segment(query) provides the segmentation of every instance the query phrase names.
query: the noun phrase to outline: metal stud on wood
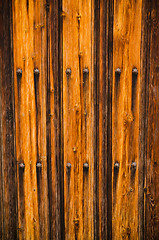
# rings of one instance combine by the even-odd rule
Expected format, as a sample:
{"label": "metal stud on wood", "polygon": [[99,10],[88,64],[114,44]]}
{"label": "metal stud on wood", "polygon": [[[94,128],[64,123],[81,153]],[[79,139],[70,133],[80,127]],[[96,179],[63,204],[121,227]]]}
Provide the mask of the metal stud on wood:
{"label": "metal stud on wood", "polygon": [[34,74],[37,76],[39,76],[40,72],[38,68],[35,68],[34,70]]}
{"label": "metal stud on wood", "polygon": [[22,76],[22,69],[18,68],[16,72],[18,78],[21,78]]}
{"label": "metal stud on wood", "polygon": [[121,70],[122,69],[118,68],[115,70],[115,74],[120,76],[121,72]]}
{"label": "metal stud on wood", "polygon": [[25,168],[25,164],[23,163],[19,163],[19,167],[24,169]]}

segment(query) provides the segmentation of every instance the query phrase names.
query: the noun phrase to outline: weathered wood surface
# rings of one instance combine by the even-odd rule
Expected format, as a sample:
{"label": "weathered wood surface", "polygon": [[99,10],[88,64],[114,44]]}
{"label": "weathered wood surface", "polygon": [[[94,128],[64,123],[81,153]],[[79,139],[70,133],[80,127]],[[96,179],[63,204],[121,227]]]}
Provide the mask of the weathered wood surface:
{"label": "weathered wood surface", "polygon": [[97,226],[96,239],[112,239],[112,223],[111,219],[112,211],[112,191],[111,187],[112,181],[112,170],[111,172],[112,160],[111,152],[112,144],[112,102],[112,76],[113,78],[112,66],[113,43],[112,39],[113,33],[113,1],[104,1],[96,1],[95,10],[95,38],[95,57],[96,65],[95,69],[96,91],[96,128],[97,132],[96,139],[96,159],[97,163],[96,168],[96,172],[97,177],[95,182],[97,189],[96,204],[97,202],[97,220],[96,218]]}
{"label": "weathered wood surface", "polygon": [[126,0],[77,0],[14,0],[6,1],[2,0],[0,4],[0,136],[1,147],[0,152],[0,239],[133,239],[159,239],[159,211],[158,188],[159,184],[158,157],[158,134],[159,130],[158,119],[158,49],[159,34],[158,23],[159,6],[158,1]]}
{"label": "weathered wood surface", "polygon": [[139,151],[139,111],[140,71],[140,56],[141,34],[141,24],[142,2],[141,0],[133,1],[124,1],[114,1],[114,15],[113,38],[113,100],[112,112],[113,116],[112,121],[112,177],[113,181],[112,186],[113,197],[112,210],[112,239],[138,239],[138,197],[139,193],[138,190],[139,186],[138,177]]}
{"label": "weathered wood surface", "polygon": [[16,204],[17,206],[17,193],[16,195],[17,188],[16,165],[15,151],[14,146],[14,118],[13,85],[13,73],[12,42],[12,30],[11,26],[12,12],[12,6],[11,1],[0,1],[0,133],[0,170],[0,232],[0,239],[6,240],[13,239],[17,239],[17,218],[18,220]]}
{"label": "weathered wood surface", "polygon": [[158,25],[159,17],[159,2],[154,0],[149,3],[148,15],[149,17],[148,22],[149,26],[148,30],[148,44],[147,73],[147,85],[146,108],[146,114],[147,124],[146,139],[147,137],[146,146],[147,150],[146,153],[145,176],[146,180],[145,187],[145,193],[146,197],[145,208],[146,212],[145,213],[145,239],[159,239],[159,159],[158,161],[159,153],[159,123],[158,119],[159,115],[159,66],[158,62],[159,46],[159,29]]}
{"label": "weathered wood surface", "polygon": [[92,22],[93,12],[92,1],[63,1],[62,9],[63,25],[63,95],[63,125],[64,129],[63,133],[64,141],[64,192],[65,206],[64,210],[65,214],[65,239],[92,239],[93,235],[93,162],[94,164],[93,158],[92,133],[93,135],[92,122],[93,117],[92,112],[92,96],[93,72],[92,49],[93,27]]}
{"label": "weathered wood surface", "polygon": [[[47,168],[46,123],[46,101],[47,79],[47,50],[46,5],[45,1],[41,2],[37,1],[27,1],[13,1],[13,26],[14,72],[15,117],[16,127],[16,151],[17,167],[18,201],[18,233],[19,239],[49,239],[49,221],[48,217],[49,211],[48,193]],[[21,73],[17,71],[22,71]]]}

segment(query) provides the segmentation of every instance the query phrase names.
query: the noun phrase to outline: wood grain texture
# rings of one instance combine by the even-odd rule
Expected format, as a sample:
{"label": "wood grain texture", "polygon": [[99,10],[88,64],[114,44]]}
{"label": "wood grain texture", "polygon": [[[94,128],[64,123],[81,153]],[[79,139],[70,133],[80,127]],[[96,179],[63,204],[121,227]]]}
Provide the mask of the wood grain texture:
{"label": "wood grain texture", "polygon": [[[13,1],[13,26],[14,62],[14,78],[15,100],[16,139],[17,176],[18,182],[18,233],[19,239],[48,239],[49,235],[48,210],[49,210],[48,199],[47,174],[46,132],[46,94],[47,58],[46,24],[46,3],[45,2],[24,1],[19,2],[17,1]],[[39,70],[40,74],[37,76],[34,72],[35,67]],[[16,73],[18,68],[22,70],[22,76]],[[25,167],[21,168],[21,163],[24,163]],[[41,166],[37,167],[40,162]],[[41,227],[45,225],[45,228]]]}
{"label": "wood grain texture", "polygon": [[[112,112],[113,116],[112,123],[112,133],[113,137],[112,142],[112,178],[113,182],[112,189],[113,193],[112,226],[113,231],[112,236],[113,239],[138,239],[138,165],[140,160],[139,157],[139,144],[138,140],[139,134],[139,93],[140,85],[139,81],[140,77],[140,54],[141,32],[141,13],[142,1],[114,1],[114,16],[113,39],[113,105]],[[135,67],[138,71],[138,75],[132,72]],[[136,170],[131,166],[134,161],[136,164]],[[120,168],[116,167],[118,163]],[[120,70],[115,70],[119,68]]]}
{"label": "wood grain texture", "polygon": [[11,1],[1,1],[0,4],[0,136],[1,134],[0,141],[1,146],[0,155],[0,179],[1,183],[0,198],[0,235],[0,239],[17,239],[17,228],[16,230],[17,222],[17,210],[16,205],[17,201],[16,192],[17,188],[16,181],[16,161],[14,155],[15,151],[14,146],[14,112],[13,89],[13,85],[12,78],[13,74],[12,61],[12,23],[12,6]]}
{"label": "wood grain texture", "polygon": [[149,65],[149,57],[150,59],[149,53],[150,47],[149,43],[150,39],[150,30],[149,26],[150,21],[149,6],[150,1],[143,1],[142,4],[142,20],[141,27],[142,25],[141,32],[141,58],[140,79],[140,90],[139,95],[140,93],[139,110],[139,159],[140,159],[138,167],[139,174],[138,181],[139,181],[138,186],[139,193],[138,196],[138,212],[139,218],[138,216],[139,226],[139,239],[146,239],[146,227],[145,229],[146,221],[146,182],[146,157],[147,135],[147,106],[146,102],[147,102],[148,91]]}
{"label": "wood grain texture", "polygon": [[93,131],[92,120],[93,122],[94,117],[92,113],[93,109],[92,104],[92,88],[94,80],[93,51],[94,25],[93,18],[94,20],[93,10],[94,8],[93,1],[79,1],[79,12],[78,23],[79,33],[78,39],[79,43],[79,64],[80,90],[81,112],[81,157],[82,157],[80,165],[81,170],[80,183],[81,185],[79,194],[80,196],[80,202],[83,207],[79,209],[82,213],[81,233],[80,231],[79,239],[92,239],[94,234],[93,227],[93,191],[94,173],[93,175],[94,168],[93,143],[92,139]]}
{"label": "wood grain texture", "polygon": [[9,239],[109,239],[159,239],[159,195],[158,142],[159,138],[158,111],[158,79],[159,75],[158,56],[159,31],[158,26],[159,4],[157,0],[86,0],[18,0],[6,1],[2,0],[0,4],[0,133],[0,180],[1,184],[0,193],[0,239],[4,240]]}
{"label": "wood grain texture", "polygon": [[98,105],[97,112],[97,125],[97,142],[98,162],[97,166],[98,176],[97,184],[99,189],[99,201],[99,239],[111,239],[112,231],[111,214],[112,216],[112,191],[111,187],[112,181],[112,172],[110,171],[112,164],[112,158],[111,154],[112,150],[112,139],[111,141],[112,133],[112,94],[112,65],[111,63],[113,59],[112,57],[113,51],[112,39],[113,29],[112,30],[113,23],[112,19],[113,7],[113,1],[100,1],[97,3],[99,7],[99,12],[96,19],[97,25],[96,24],[98,37],[96,38],[97,49],[97,107]]}
{"label": "wood grain texture", "polygon": [[[34,57],[33,55],[34,63],[34,71],[37,69],[39,70],[39,75],[34,73],[34,82],[36,105],[36,123],[37,145],[37,157],[36,172],[37,176],[38,206],[39,219],[40,235],[40,239],[49,239],[49,209],[48,192],[47,169],[47,149],[46,126],[46,119],[51,116],[46,116],[47,110],[46,112],[47,105],[46,107],[47,91],[47,67],[48,69],[47,62],[47,28],[46,24],[47,20],[46,21],[47,16],[46,1],[43,1],[35,1],[34,4],[34,30],[33,34],[34,48]],[[42,166],[38,167],[38,165],[40,162]],[[42,227],[45,226],[45,228]]]}
{"label": "wood grain texture", "polygon": [[[79,217],[81,223],[81,219],[79,215],[79,161],[81,161],[81,121],[80,114],[81,116],[80,93],[79,66],[79,60],[78,53],[79,55],[78,42],[78,21],[77,17],[79,10],[78,1],[63,1],[62,9],[63,25],[63,90],[63,114],[64,152],[64,201],[65,223],[65,239],[78,239],[79,221]],[[71,71],[66,74],[67,69]],[[71,164],[70,168],[67,164]],[[75,230],[75,224],[77,225]],[[76,221],[74,224],[74,220]]]}
{"label": "wood grain texture", "polygon": [[64,233],[63,198],[63,193],[60,188],[63,188],[63,171],[62,173],[63,165],[63,159],[61,155],[62,149],[62,145],[61,138],[62,136],[61,131],[61,111],[62,113],[61,104],[61,91],[60,91],[62,83],[61,80],[61,70],[62,62],[58,61],[62,57],[60,51],[62,51],[60,31],[61,29],[61,18],[60,14],[61,10],[61,1],[50,1],[50,4],[48,6],[48,103],[47,112],[48,142],[48,174],[49,194],[49,198],[50,230],[50,239],[64,239]]}
{"label": "wood grain texture", "polygon": [[147,68],[148,66],[147,87],[147,96],[146,101],[147,109],[146,107],[147,113],[147,129],[146,133],[147,135],[146,168],[146,201],[145,210],[146,210],[145,214],[146,220],[145,235],[145,239],[158,239],[159,235],[159,200],[158,202],[159,196],[158,194],[159,190],[159,175],[158,158],[159,154],[158,141],[159,137],[158,126],[159,128],[158,121],[158,116],[159,112],[158,105],[158,86],[159,70],[158,61],[159,43],[158,45],[159,37],[158,21],[159,19],[158,15],[159,13],[159,5],[158,1],[150,1],[148,7],[149,24],[148,27],[148,61]]}
{"label": "wood grain texture", "polygon": [[[16,148],[17,168],[18,190],[18,233],[19,239],[26,239],[30,238],[34,239],[39,238],[39,224],[37,204],[37,185],[35,180],[36,178],[36,150],[34,144],[36,141],[36,137],[33,141],[34,136],[36,136],[36,121],[34,84],[33,65],[32,57],[33,53],[33,1],[21,1],[21,3],[14,1],[13,4],[13,35],[14,57],[14,78],[15,100],[15,109],[16,131]],[[22,76],[16,73],[18,68],[22,69]],[[24,164],[24,168],[21,167],[23,163]]]}
{"label": "wood grain texture", "polygon": [[91,100],[92,96],[93,72],[92,49],[93,28],[93,24],[92,20],[93,16],[92,9],[92,1],[63,1],[62,9],[63,25],[63,113],[64,135],[64,188],[65,210],[65,234],[66,239],[92,239],[93,235],[93,162],[93,147],[92,136],[93,132],[92,125],[92,104]]}

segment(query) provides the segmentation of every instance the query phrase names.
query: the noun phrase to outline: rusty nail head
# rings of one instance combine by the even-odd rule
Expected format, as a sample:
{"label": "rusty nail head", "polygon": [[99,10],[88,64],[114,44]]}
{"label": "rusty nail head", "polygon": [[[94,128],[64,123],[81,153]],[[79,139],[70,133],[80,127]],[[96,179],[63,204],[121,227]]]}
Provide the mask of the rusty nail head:
{"label": "rusty nail head", "polygon": [[119,163],[117,162],[114,163],[114,168],[115,170],[119,170]]}
{"label": "rusty nail head", "polygon": [[41,168],[42,166],[43,165],[39,162],[37,162],[36,165],[37,168]]}
{"label": "rusty nail head", "polygon": [[83,166],[84,169],[87,170],[89,169],[89,164],[88,163],[84,163]]}
{"label": "rusty nail head", "polygon": [[72,69],[68,68],[66,70],[66,75],[69,76],[71,75],[71,70]]}
{"label": "rusty nail head", "polygon": [[83,74],[86,75],[90,74],[89,73],[89,72],[88,68],[84,68],[83,70]]}
{"label": "rusty nail head", "polygon": [[71,169],[71,163],[67,163],[66,165],[67,169]]}
{"label": "rusty nail head", "polygon": [[119,75],[121,74],[121,69],[119,68],[118,67],[115,71],[116,74]]}
{"label": "rusty nail head", "polygon": [[25,164],[23,163],[19,163],[19,167],[21,168],[25,168]]}
{"label": "rusty nail head", "polygon": [[132,74],[137,75],[138,75],[138,71],[137,68],[133,68],[132,70]]}
{"label": "rusty nail head", "polygon": [[22,69],[18,68],[16,72],[18,77],[21,77],[22,75]]}
{"label": "rusty nail head", "polygon": [[132,162],[131,167],[131,169],[135,171],[136,170],[136,166],[137,166],[136,162]]}
{"label": "rusty nail head", "polygon": [[34,74],[37,76],[39,76],[40,72],[38,68],[35,68],[34,70]]}

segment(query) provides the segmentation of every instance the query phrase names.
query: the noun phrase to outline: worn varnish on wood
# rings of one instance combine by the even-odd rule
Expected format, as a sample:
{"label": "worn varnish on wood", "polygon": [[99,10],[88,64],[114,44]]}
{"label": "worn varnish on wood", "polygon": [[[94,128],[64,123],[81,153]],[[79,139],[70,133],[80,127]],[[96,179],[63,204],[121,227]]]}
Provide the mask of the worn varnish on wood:
{"label": "worn varnish on wood", "polygon": [[82,0],[18,0],[6,1],[2,0],[0,5],[0,137],[1,146],[0,153],[0,239],[12,239],[159,239],[158,160],[158,138],[159,134],[158,117],[158,17],[159,5],[157,1],[128,0],[90,0],[86,1]]}

